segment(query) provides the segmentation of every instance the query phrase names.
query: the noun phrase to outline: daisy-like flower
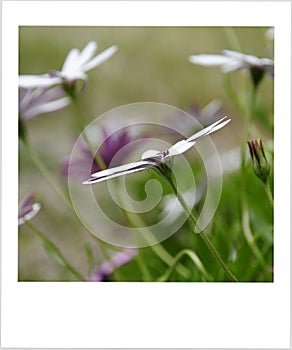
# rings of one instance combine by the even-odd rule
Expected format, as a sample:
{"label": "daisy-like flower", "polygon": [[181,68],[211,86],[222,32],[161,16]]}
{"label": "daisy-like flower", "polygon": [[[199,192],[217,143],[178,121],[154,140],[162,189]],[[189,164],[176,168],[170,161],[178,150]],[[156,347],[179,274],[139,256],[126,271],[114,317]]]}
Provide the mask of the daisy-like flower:
{"label": "daisy-like flower", "polygon": [[128,248],[121,252],[118,252],[114,254],[113,255],[109,261],[105,261],[101,266],[94,271],[90,279],[90,281],[95,282],[100,282],[105,281],[107,277],[111,275],[115,269],[120,267],[124,265],[133,260],[133,259],[137,254],[138,253],[137,249],[133,248]]}
{"label": "daisy-like flower", "polygon": [[39,211],[41,207],[39,203],[34,203],[34,196],[31,194],[26,194],[19,204],[18,224],[19,226],[32,219]]}
{"label": "daisy-like flower", "polygon": [[154,150],[149,150],[143,153],[141,160],[136,162],[130,163],[120,166],[100,171],[92,174],[90,179],[82,183],[85,184],[91,184],[99,182],[116,177],[124,175],[135,172],[141,171],[146,169],[153,168],[159,172],[164,173],[169,168],[168,164],[172,157],[182,154],[188,150],[195,145],[196,141],[200,138],[208,135],[220,129],[230,122],[231,119],[225,117],[198,132],[187,139],[178,142],[167,150],[162,152]]}
{"label": "daisy-like flower", "polygon": [[238,70],[243,69],[247,69],[251,74],[255,85],[257,85],[261,79],[264,73],[266,73],[272,77],[274,76],[274,63],[271,59],[265,58],[259,58],[255,56],[251,55],[247,55],[239,52],[228,50],[222,50],[222,55],[210,54],[205,54],[193,55],[189,56],[189,60],[191,63],[209,67],[216,66],[220,66],[223,73],[227,73]]}
{"label": "daisy-like flower", "polygon": [[[87,145],[83,139],[80,140],[77,146],[80,152],[80,156],[73,159],[67,158],[62,162],[62,174],[67,177],[69,174],[81,179],[85,179],[91,174],[88,174],[88,169],[91,169],[91,173],[96,172],[102,170],[95,159],[94,159],[92,154]],[[100,131],[104,140],[102,145],[99,149],[98,154],[105,166],[109,166],[113,158],[119,150],[133,141],[133,137],[124,129],[118,131],[109,135],[108,130],[104,128]],[[121,153],[119,159],[122,160],[126,155],[125,153]],[[131,149],[127,148],[127,155],[130,150]]]}
{"label": "daisy-like flower", "polygon": [[21,119],[25,122],[39,115],[49,113],[55,112],[65,107],[70,103],[70,99],[64,96],[63,90],[59,87],[55,87],[51,88],[22,89],[20,89],[19,104],[19,114]]}
{"label": "daisy-like flower", "polygon": [[102,63],[110,58],[117,50],[117,46],[112,46],[94,57],[93,57],[97,49],[97,42],[90,41],[81,52],[77,48],[73,48],[69,53],[66,58],[61,71],[53,71],[46,74],[38,75],[19,75],[19,86],[24,88],[47,87],[59,84],[65,84],[70,86],[80,79],[84,81],[88,79],[86,72],[98,66]]}

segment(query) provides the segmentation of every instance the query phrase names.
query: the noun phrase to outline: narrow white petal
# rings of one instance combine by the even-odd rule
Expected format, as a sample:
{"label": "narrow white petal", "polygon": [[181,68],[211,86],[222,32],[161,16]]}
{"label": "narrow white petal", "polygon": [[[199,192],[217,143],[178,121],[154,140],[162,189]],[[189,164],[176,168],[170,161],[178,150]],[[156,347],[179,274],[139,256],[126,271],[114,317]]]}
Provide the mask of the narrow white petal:
{"label": "narrow white petal", "polygon": [[221,67],[221,71],[224,73],[229,73],[229,72],[237,70],[245,67],[246,66],[244,62],[243,61],[233,60],[229,60],[231,61],[227,63],[229,64],[223,64]]}
{"label": "narrow white petal", "polygon": [[197,64],[205,66],[220,66],[229,62],[230,60],[231,59],[222,55],[201,54],[199,55],[195,55],[189,56],[189,61],[194,64]]}
{"label": "narrow white petal", "polygon": [[155,150],[148,150],[144,152],[141,157],[142,160],[147,160],[145,159],[160,157],[162,154],[162,152]]}
{"label": "narrow white petal", "polygon": [[75,70],[78,64],[78,62],[79,50],[76,48],[72,48],[74,49],[71,49],[66,58],[63,65],[62,69],[62,73],[71,72],[69,71]]}
{"label": "narrow white petal", "polygon": [[29,109],[24,113],[23,118],[27,120],[39,115],[47,113],[51,113],[59,110],[65,107],[70,104],[70,99],[66,97],[57,100],[39,104]]}
{"label": "narrow white petal", "polygon": [[230,122],[232,120],[226,116],[221,119],[217,121],[209,126],[203,129],[187,139],[187,141],[192,142],[200,138],[220,129]]}
{"label": "narrow white petal", "polygon": [[106,180],[131,173],[141,171],[151,167],[154,165],[152,162],[144,161],[140,161],[136,162],[130,163],[124,165],[113,168],[108,169],[92,174],[92,178],[82,183],[85,184],[90,184]]}
{"label": "narrow white petal", "polygon": [[165,157],[165,159],[169,158],[170,157],[181,154],[185,152],[190,149],[190,148],[194,146],[195,142],[190,142],[186,140],[182,140],[178,142],[171,147],[169,148],[168,153]]}
{"label": "narrow white petal", "polygon": [[227,57],[238,60],[243,61],[245,61],[247,56],[247,55],[240,52],[235,51],[231,50],[222,50],[222,54]]}
{"label": "narrow white petal", "polygon": [[97,43],[93,41],[90,41],[80,53],[79,57],[78,58],[78,63],[80,67],[83,65],[93,57],[95,52],[96,52],[97,48]]}
{"label": "narrow white petal", "polygon": [[118,49],[116,45],[113,46],[107,49],[101,53],[91,60],[81,68],[85,72],[94,68],[110,58],[117,50]]}
{"label": "narrow white petal", "polygon": [[50,77],[49,75],[45,74],[43,75],[20,75],[19,78],[19,82],[18,80],[19,87],[26,88],[46,87],[53,86],[53,85],[61,83],[61,79],[58,77]]}

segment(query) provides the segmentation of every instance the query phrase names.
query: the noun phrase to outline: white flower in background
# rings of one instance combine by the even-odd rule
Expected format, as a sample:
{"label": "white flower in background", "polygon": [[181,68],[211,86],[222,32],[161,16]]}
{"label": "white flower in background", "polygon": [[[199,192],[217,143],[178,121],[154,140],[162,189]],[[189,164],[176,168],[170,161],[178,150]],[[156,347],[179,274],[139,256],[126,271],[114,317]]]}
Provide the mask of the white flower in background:
{"label": "white flower in background", "polygon": [[100,171],[92,174],[90,179],[82,183],[84,184],[91,184],[107,180],[112,178],[155,167],[160,168],[158,167],[162,166],[170,159],[174,156],[182,154],[188,150],[195,145],[196,141],[200,138],[208,135],[220,129],[230,122],[231,119],[224,117],[211,125],[203,129],[185,140],[181,140],[171,147],[166,151],[162,152],[154,150],[149,150],[143,153],[142,159],[136,162],[130,163],[120,166]]}
{"label": "white flower in background", "polygon": [[117,51],[117,45],[112,46],[94,57],[93,57],[97,49],[97,42],[90,41],[81,52],[78,48],[73,48],[68,54],[66,58],[61,71],[53,71],[46,74],[38,75],[19,75],[19,86],[25,88],[46,87],[58,84],[66,83],[70,84],[74,83],[77,79],[86,80],[88,79],[86,72],[98,66],[108,59]]}
{"label": "white flower in background", "polygon": [[223,73],[227,73],[238,70],[243,69],[249,70],[252,75],[255,74],[260,74],[260,77],[254,82],[257,84],[261,78],[263,73],[266,73],[272,77],[273,77],[274,73],[274,63],[271,59],[265,58],[259,58],[255,56],[251,55],[247,55],[239,52],[228,50],[222,50],[222,55],[205,54],[193,55],[189,56],[189,60],[191,63],[200,65],[208,67],[216,66],[220,66]]}
{"label": "white flower in background", "polygon": [[20,89],[19,104],[19,115],[23,121],[27,121],[37,116],[42,114],[51,113],[59,110],[65,107],[70,103],[70,99],[68,97],[64,97],[64,91],[59,87],[55,87],[51,88],[22,89]]}
{"label": "white flower in background", "polygon": [[272,27],[268,29],[265,34],[266,39],[270,40],[274,40],[274,27]]}
{"label": "white flower in background", "polygon": [[18,224],[19,226],[32,219],[39,211],[41,207],[39,203],[34,203],[34,196],[31,194],[27,194],[22,200],[19,204]]}

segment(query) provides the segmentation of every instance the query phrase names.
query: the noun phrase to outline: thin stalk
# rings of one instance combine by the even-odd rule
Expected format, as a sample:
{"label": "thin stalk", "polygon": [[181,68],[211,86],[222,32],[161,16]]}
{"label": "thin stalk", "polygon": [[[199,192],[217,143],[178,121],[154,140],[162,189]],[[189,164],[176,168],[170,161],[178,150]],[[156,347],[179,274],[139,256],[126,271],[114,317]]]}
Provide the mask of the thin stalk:
{"label": "thin stalk", "polygon": [[214,281],[212,277],[207,271],[199,258],[196,254],[196,253],[191,250],[187,249],[185,249],[177,253],[177,254],[174,258],[174,262],[169,268],[162,276],[157,279],[157,282],[164,282],[168,280],[173,272],[175,267],[178,263],[181,258],[186,255],[187,256],[191,259],[197,268],[205,279],[206,280],[211,282]]}
{"label": "thin stalk", "polygon": [[264,185],[266,194],[272,209],[274,208],[274,201],[272,193],[269,185],[267,181]]}
{"label": "thin stalk", "polygon": [[31,159],[35,165],[42,175],[46,180],[55,190],[66,203],[71,207],[71,203],[69,198],[65,193],[53,176],[52,176],[50,172],[34,150],[33,149],[30,144],[27,138],[22,138],[23,143],[28,154]]}
{"label": "thin stalk", "polygon": [[103,160],[95,150],[87,136],[85,128],[85,124],[84,117],[82,112],[77,98],[72,96],[70,96],[75,113],[75,116],[77,124],[82,135],[90,151],[96,162],[101,170],[106,169],[106,166]]}
{"label": "thin stalk", "polygon": [[52,249],[54,253],[60,261],[62,265],[63,266],[69,270],[78,280],[82,281],[86,281],[86,280],[82,275],[82,274],[77,271],[68,261],[63,255],[60,251],[58,247],[42,232],[36,227],[28,221],[26,221],[26,223],[37,236],[46,244]]}
{"label": "thin stalk", "polygon": [[[199,232],[200,237],[201,237],[214,257],[221,266],[231,280],[235,282],[238,282],[237,278],[232,273],[224,262],[219,253],[213,244],[205,233],[201,232]],[[196,226],[197,222],[197,221],[194,215],[190,212],[186,203],[183,198],[177,190],[172,178],[171,175],[169,176],[165,176],[174,192],[176,195],[183,208],[188,214],[188,219],[192,221]]]}

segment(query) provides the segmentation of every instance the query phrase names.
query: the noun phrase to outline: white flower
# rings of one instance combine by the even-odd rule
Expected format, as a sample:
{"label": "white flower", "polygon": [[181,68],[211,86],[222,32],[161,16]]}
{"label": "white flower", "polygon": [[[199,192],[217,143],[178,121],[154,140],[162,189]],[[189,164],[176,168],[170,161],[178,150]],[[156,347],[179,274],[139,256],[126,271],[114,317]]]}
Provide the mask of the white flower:
{"label": "white flower", "polygon": [[34,203],[34,196],[31,194],[27,194],[22,200],[19,204],[18,224],[19,226],[32,219],[39,211],[41,207],[39,203]]}
{"label": "white flower", "polygon": [[61,71],[54,71],[46,74],[40,75],[19,75],[19,86],[26,88],[42,87],[46,87],[58,84],[67,83],[72,83],[79,79],[83,80],[87,80],[87,76],[86,72],[96,67],[102,63],[110,58],[117,50],[117,46],[112,46],[94,57],[97,47],[97,43],[92,41],[88,43],[82,51],[80,51],[76,48],[73,48],[69,53],[66,58]]}
{"label": "white flower", "polygon": [[47,113],[51,113],[59,110],[65,107],[70,103],[70,99],[68,97],[64,97],[64,91],[59,87],[55,87],[51,88],[47,88],[25,89],[21,89],[20,93],[19,102],[19,113],[23,121],[27,121],[36,116]]}
{"label": "white flower", "polygon": [[250,70],[256,68],[260,69],[267,72],[268,74],[273,75],[274,66],[274,62],[270,59],[266,58],[259,58],[255,56],[251,55],[247,55],[239,52],[228,50],[222,50],[222,55],[204,54],[197,55],[193,55],[189,56],[189,60],[191,63],[206,66],[220,66],[223,73],[227,73],[233,71],[241,69],[246,69]]}
{"label": "white flower", "polygon": [[230,122],[231,119],[225,117],[198,132],[185,140],[181,140],[171,147],[166,151],[162,152],[154,150],[149,150],[143,153],[141,160],[113,168],[108,169],[97,172],[91,175],[91,178],[82,184],[90,184],[99,182],[120,176],[158,166],[164,163],[169,159],[176,155],[182,154],[195,145],[196,141],[200,138],[212,133],[215,131],[220,129]]}

